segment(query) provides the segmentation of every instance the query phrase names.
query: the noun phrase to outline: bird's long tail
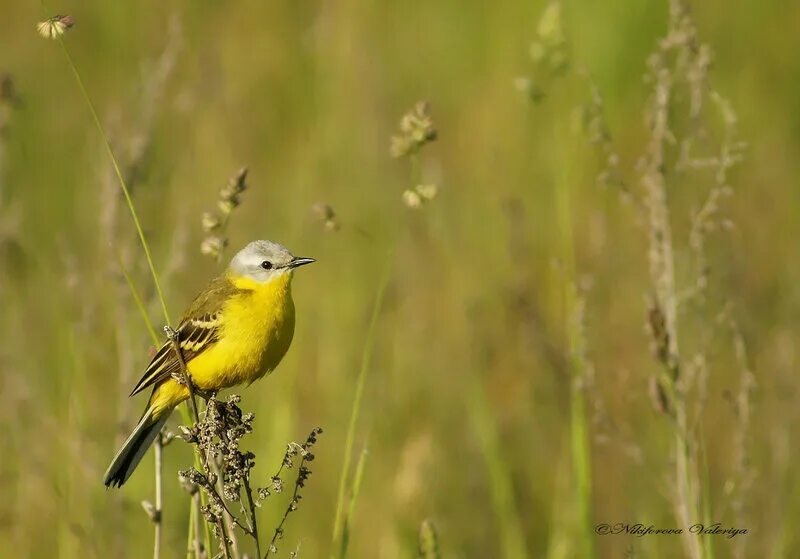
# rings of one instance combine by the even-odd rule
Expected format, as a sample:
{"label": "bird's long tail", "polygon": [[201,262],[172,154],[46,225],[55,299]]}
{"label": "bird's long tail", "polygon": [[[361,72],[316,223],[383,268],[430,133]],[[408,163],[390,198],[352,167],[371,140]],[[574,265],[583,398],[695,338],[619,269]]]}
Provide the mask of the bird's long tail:
{"label": "bird's long tail", "polygon": [[143,456],[160,431],[170,414],[163,411],[156,412],[153,405],[149,405],[139,422],[112,461],[104,476],[104,484],[108,487],[115,486],[120,487],[126,482],[141,460]]}

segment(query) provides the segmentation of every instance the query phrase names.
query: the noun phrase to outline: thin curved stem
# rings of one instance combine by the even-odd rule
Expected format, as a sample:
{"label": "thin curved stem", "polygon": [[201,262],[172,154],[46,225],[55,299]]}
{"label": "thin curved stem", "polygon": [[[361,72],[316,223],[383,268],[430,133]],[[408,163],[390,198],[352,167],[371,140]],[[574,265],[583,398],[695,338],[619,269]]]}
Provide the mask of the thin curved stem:
{"label": "thin curved stem", "polygon": [[162,457],[163,445],[161,432],[156,437],[154,449],[155,463],[155,499],[153,516],[153,520],[155,527],[153,559],[160,559],[161,555],[162,525],[163,488],[162,477]]}
{"label": "thin curved stem", "polygon": [[147,241],[125,180],[106,133],[101,123],[97,112],[82,78],[62,37],[58,36],[58,40],[61,45],[69,66],[76,80],[90,111],[92,118],[101,137],[115,173],[118,179],[144,252],[162,309],[165,320],[167,324],[171,323],[166,303],[155,268]]}
{"label": "thin curved stem", "polygon": [[353,401],[344,450],[343,464],[340,476],[337,494],[337,501],[332,540],[332,552],[342,535],[346,485],[348,476],[350,470],[356,429],[359,416],[367,372],[370,366],[377,320],[383,303],[384,295],[388,282],[391,265],[391,251],[387,256],[387,260],[380,281],[363,349],[362,358]]}

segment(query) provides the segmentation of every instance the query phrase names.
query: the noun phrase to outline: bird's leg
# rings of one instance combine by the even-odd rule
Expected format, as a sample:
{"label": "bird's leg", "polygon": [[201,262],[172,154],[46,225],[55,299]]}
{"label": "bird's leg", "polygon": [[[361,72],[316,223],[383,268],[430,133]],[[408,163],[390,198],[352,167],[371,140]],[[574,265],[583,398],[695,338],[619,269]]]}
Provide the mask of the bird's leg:
{"label": "bird's leg", "polygon": [[[193,393],[207,402],[216,396],[217,391],[213,390],[205,390],[201,389],[194,384],[189,373],[185,363],[181,363],[181,366],[178,371],[171,374],[171,378],[180,384],[188,387],[190,393]],[[180,343],[178,332],[169,326],[165,326],[164,329],[168,339],[174,344],[177,353],[179,351]],[[182,355],[179,355],[179,361],[182,361]]]}
{"label": "bird's leg", "polygon": [[179,332],[167,325],[163,327],[168,340],[172,342],[177,355],[180,366],[178,371],[171,373],[171,377],[180,384],[187,386],[189,391],[200,395],[200,391],[194,385],[186,367],[180,347]]}
{"label": "bird's leg", "polygon": [[[192,384],[191,389],[194,394],[202,399],[207,402],[212,398],[216,396],[217,392],[213,390],[203,390],[198,387],[191,381],[191,377],[187,375],[188,381]],[[170,375],[172,379],[182,385],[186,386],[186,380],[182,372],[175,372]]]}
{"label": "bird's leg", "polygon": [[200,418],[194,396],[196,390],[190,377],[183,355],[180,345],[179,332],[167,325],[165,325],[164,330],[169,341],[171,342],[179,363],[179,377],[173,376],[180,383],[187,387],[189,394],[189,398],[196,423],[199,423]]}

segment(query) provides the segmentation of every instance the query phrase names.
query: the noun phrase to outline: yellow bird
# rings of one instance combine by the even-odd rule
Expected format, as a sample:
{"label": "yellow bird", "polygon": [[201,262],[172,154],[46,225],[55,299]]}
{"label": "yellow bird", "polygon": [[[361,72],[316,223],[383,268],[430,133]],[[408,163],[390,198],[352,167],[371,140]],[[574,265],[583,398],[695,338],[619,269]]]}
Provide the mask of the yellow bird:
{"label": "yellow bird", "polygon": [[[211,282],[194,300],[184,315],[177,329],[179,346],[193,385],[200,391],[216,391],[244,383],[249,384],[275,369],[289,348],[295,328],[295,310],[291,292],[293,269],[316,261],[312,258],[294,257],[283,245],[270,241],[259,240],[250,243],[233,257],[226,272]],[[157,352],[132,392],[132,396],[152,386],[152,393],[141,419],[112,461],[104,477],[105,486],[120,486],[126,482],[176,406],[189,398],[188,388],[177,380],[181,374],[180,363],[172,342],[168,340]]]}

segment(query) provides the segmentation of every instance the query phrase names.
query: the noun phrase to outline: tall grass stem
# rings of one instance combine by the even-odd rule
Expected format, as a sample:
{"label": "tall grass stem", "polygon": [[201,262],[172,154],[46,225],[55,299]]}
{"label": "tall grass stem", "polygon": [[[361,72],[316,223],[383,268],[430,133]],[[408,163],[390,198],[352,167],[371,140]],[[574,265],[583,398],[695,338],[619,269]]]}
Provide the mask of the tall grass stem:
{"label": "tall grass stem", "polygon": [[62,37],[59,35],[58,39],[67,60],[69,66],[78,84],[79,88],[90,111],[92,118],[101,137],[115,173],[117,177],[147,261],[148,265],[161,306],[167,326],[171,323],[165,299],[152,258],[149,246],[144,234],[143,229],[126,183],[108,137],[101,123],[95,107],[82,78]]}
{"label": "tall grass stem", "polygon": [[366,445],[360,454],[357,464],[353,481],[349,505],[346,518],[343,522],[339,559],[346,559],[355,511],[356,504],[360,492],[368,451]]}
{"label": "tall grass stem", "polygon": [[345,443],[342,468],[339,481],[332,539],[332,551],[342,536],[342,529],[345,501],[345,496],[348,474],[350,470],[355,436],[367,373],[370,366],[378,317],[382,307],[391,269],[392,252],[389,252],[379,281],[374,304],[362,352],[360,368],[356,383],[355,393],[352,406]]}
{"label": "tall grass stem", "polygon": [[558,161],[556,191],[558,229],[561,242],[562,283],[562,317],[568,348],[567,360],[570,370],[570,443],[578,509],[580,555],[588,559],[594,556],[591,497],[591,452],[589,444],[585,396],[586,373],[583,355],[585,351],[577,290],[574,238],[572,211],[572,183],[569,174],[569,164],[563,154],[572,153],[568,148],[570,143],[562,132],[556,131],[556,136],[561,140],[555,144],[561,155],[554,160]]}
{"label": "tall grass stem", "polygon": [[524,559],[528,556],[523,527],[520,521],[509,468],[503,455],[497,433],[497,425],[480,378],[475,374],[470,387],[470,407],[475,428],[489,475],[489,489],[500,542],[500,556],[506,559]]}

